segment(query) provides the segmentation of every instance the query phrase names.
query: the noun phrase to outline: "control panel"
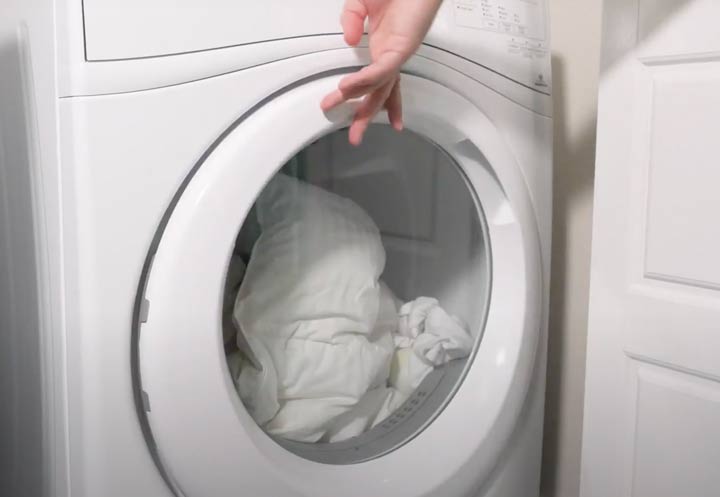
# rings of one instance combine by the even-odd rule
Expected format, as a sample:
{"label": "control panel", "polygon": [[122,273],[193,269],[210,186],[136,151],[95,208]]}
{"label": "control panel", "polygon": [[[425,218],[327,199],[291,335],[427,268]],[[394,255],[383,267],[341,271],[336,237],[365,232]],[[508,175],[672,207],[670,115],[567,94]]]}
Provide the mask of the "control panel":
{"label": "control panel", "polygon": [[435,41],[432,29],[428,38],[437,45],[537,91],[549,95],[551,91],[551,80],[547,0],[453,0],[444,4],[444,15],[445,29],[438,30],[438,40]]}
{"label": "control panel", "polygon": [[454,0],[455,18],[456,25],[512,35],[538,41],[546,40],[545,5],[541,0]]}
{"label": "control panel", "polygon": [[[126,91],[147,87],[164,86],[180,81],[202,78],[284,58],[346,47],[338,20],[343,0],[313,0],[313,9],[303,9],[298,0],[266,0],[254,2],[240,2],[236,0],[122,0],[73,0],[77,12],[67,16],[68,24],[62,31],[73,43],[68,44],[78,75],[63,76],[65,94],[87,94]],[[420,50],[421,55],[471,73],[475,69],[465,64],[471,63],[491,71],[495,77],[502,77],[549,96],[552,88],[550,45],[547,0],[445,0]],[[122,61],[136,62],[110,65],[85,64],[86,61]],[[127,76],[128,67],[138,68],[133,84]],[[146,70],[158,65],[174,70]]]}

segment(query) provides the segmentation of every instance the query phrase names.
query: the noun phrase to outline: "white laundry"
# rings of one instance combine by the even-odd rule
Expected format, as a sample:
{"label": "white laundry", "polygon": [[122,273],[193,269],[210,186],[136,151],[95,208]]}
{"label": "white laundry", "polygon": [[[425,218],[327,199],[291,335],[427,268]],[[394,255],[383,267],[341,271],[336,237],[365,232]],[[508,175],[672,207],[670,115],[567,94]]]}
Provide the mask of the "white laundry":
{"label": "white laundry", "polygon": [[388,383],[398,393],[397,397],[406,400],[423,380],[434,368],[445,364],[452,360],[467,357],[472,350],[473,340],[465,325],[456,317],[448,314],[435,298],[420,297],[401,306],[399,313],[398,330],[392,335],[396,346],[391,367],[391,373]]}
{"label": "white laundry", "polygon": [[262,232],[255,245],[235,305],[235,321],[244,333],[263,367],[262,371],[244,367],[237,382],[239,392],[256,421],[271,433],[294,440],[315,441],[321,438],[328,423],[357,404],[366,391],[385,384],[394,347],[390,334],[375,332],[381,292],[379,278],[385,263],[385,255],[377,227],[365,212],[352,202],[313,186],[283,175],[277,175],[266,187],[257,202],[257,213]]}
{"label": "white laundry", "polygon": [[420,297],[401,306],[398,330],[395,336],[395,343],[398,347],[407,348],[411,347],[417,356],[429,365],[438,366],[453,360],[467,356],[472,346],[472,339],[467,330],[467,326],[456,317],[448,314],[445,310],[441,308],[437,299],[426,297]]}
{"label": "white laundry", "polygon": [[385,253],[377,226],[367,214],[352,201],[284,175],[277,175],[264,190],[257,202],[257,214],[261,229],[235,303],[234,318],[248,343],[238,345],[251,348],[262,369],[244,363],[236,380],[237,389],[253,418],[271,434],[296,441],[340,441],[360,434],[376,425],[401,405],[432,369],[450,360],[469,355],[473,342],[465,327],[442,310],[435,299],[421,298],[397,308],[396,299],[380,279],[385,263]]}

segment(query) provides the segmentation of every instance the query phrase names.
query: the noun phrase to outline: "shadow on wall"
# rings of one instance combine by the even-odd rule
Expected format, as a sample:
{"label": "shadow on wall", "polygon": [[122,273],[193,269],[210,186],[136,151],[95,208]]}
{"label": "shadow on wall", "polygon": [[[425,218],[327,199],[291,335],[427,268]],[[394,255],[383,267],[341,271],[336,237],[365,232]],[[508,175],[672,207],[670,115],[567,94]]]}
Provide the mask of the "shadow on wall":
{"label": "shadow on wall", "polygon": [[[588,119],[577,139],[570,139],[564,128],[567,118],[567,107],[566,90],[563,83],[568,80],[564,62],[560,57],[552,56],[555,130],[554,137],[554,150],[555,158],[554,171],[552,279],[549,318],[548,359],[544,437],[542,486],[544,495],[553,496],[558,494],[557,467],[562,449],[562,422],[560,414],[564,412],[565,377],[570,374],[584,375],[584,371],[576,372],[566,370],[565,350],[568,331],[573,325],[567,311],[569,295],[568,279],[577,275],[568,272],[573,241],[571,237],[570,226],[572,211],[584,198],[591,197],[593,188],[596,123],[596,113]],[[582,356],[577,363],[584,364],[584,344],[583,340]],[[581,398],[576,401],[583,403]]]}
{"label": "shadow on wall", "polygon": [[[579,492],[582,423],[577,420],[567,420],[568,413],[582,416],[585,368],[589,264],[577,265],[578,258],[589,258],[589,253],[576,254],[578,248],[590,247],[590,225],[586,231],[578,232],[574,210],[592,197],[595,167],[596,124],[597,111],[588,115],[578,131],[567,129],[567,123],[571,122],[567,84],[573,84],[573,60],[554,55],[552,60],[555,133],[554,138],[555,167],[554,172],[554,202],[552,271],[549,325],[548,363],[543,455],[542,496],[547,497],[576,497]],[[605,18],[634,21],[635,15],[622,15],[629,9],[637,10],[641,2],[643,14],[638,27],[639,39],[626,39],[613,33],[635,32],[635,27],[603,26],[603,47],[601,56],[600,79],[606,74],[641,41],[656,32],[680,9],[692,0],[604,0],[603,5]],[[564,467],[570,460],[577,464],[577,469]],[[578,36],[577,44],[586,42]],[[568,357],[573,357],[572,364],[568,365]],[[576,295],[579,286],[583,295]]]}
{"label": "shadow on wall", "polygon": [[35,152],[31,132],[34,121],[26,84],[29,65],[23,32],[0,32],[0,399],[0,496],[42,496],[42,440],[41,419],[42,413],[40,367],[40,325],[38,315],[37,271],[32,206],[32,184],[31,177]]}
{"label": "shadow on wall", "polygon": [[[600,77],[614,67],[618,62],[638,45],[661,29],[676,13],[695,0],[603,0],[603,15],[605,19],[613,19],[613,26],[603,24],[603,44],[601,58]],[[634,33],[637,32],[637,38],[628,39],[624,33]],[[638,26],[634,26],[636,19]],[[626,23],[632,23],[629,27]]]}

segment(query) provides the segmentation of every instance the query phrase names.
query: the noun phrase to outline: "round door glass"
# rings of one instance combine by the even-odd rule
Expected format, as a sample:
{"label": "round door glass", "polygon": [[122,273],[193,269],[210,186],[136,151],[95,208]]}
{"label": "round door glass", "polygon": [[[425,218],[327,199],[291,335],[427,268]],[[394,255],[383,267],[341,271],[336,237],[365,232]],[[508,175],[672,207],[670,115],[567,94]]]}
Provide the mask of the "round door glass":
{"label": "round door glass", "polygon": [[223,316],[223,337],[230,374],[239,397],[257,424],[286,449],[311,460],[334,464],[347,464],[368,460],[393,450],[416,435],[438,415],[457,389],[479,344],[489,300],[491,267],[486,225],[479,202],[459,166],[441,148],[409,130],[398,134],[386,125],[372,125],[361,147],[349,146],[345,129],[325,136],[300,151],[265,185],[239,233],[227,275]]}

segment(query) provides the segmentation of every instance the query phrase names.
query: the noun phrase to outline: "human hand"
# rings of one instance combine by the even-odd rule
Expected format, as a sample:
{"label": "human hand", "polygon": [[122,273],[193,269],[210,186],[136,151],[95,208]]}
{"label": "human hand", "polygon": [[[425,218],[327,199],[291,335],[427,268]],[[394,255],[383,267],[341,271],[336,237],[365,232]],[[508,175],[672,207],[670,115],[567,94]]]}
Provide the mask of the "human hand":
{"label": "human hand", "polygon": [[442,0],[346,0],[341,17],[341,23],[346,43],[355,47],[360,41],[363,34],[365,20],[368,19],[369,44],[371,63],[359,71],[342,78],[336,90],[324,97],[321,103],[322,111],[327,111],[351,99],[364,97],[356,111],[349,132],[349,141],[354,145],[359,145],[371,120],[383,107],[387,110],[390,123],[398,132],[403,128],[400,88],[400,68],[419,47],[428,31]]}

